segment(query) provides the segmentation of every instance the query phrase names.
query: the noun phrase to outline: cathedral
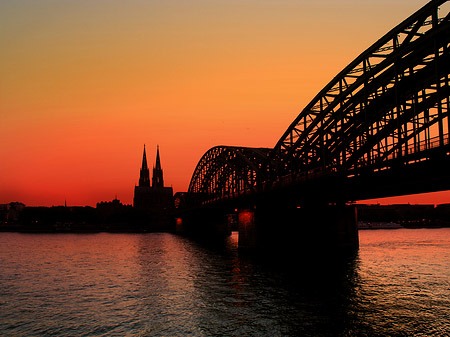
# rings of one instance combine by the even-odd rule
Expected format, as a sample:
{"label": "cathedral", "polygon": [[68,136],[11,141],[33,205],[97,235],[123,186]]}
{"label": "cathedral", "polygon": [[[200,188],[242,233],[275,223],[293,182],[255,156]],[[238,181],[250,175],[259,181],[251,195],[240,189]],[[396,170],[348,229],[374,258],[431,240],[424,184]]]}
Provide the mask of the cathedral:
{"label": "cathedral", "polygon": [[161,167],[159,149],[159,145],[157,149],[156,162],[153,171],[151,186],[150,181],[149,169],[147,165],[147,161],[145,148],[144,144],[144,148],[142,164],[140,171],[139,185],[135,186],[134,201],[134,207],[137,209],[159,212],[173,208],[173,191],[172,187],[164,187],[163,172]]}

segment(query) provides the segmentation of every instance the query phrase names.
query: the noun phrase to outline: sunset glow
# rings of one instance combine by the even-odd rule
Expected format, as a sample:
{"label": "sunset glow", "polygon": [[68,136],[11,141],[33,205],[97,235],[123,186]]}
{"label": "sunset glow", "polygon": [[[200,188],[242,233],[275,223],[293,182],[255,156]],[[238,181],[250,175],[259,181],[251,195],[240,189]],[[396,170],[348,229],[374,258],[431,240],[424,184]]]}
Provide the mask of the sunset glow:
{"label": "sunset glow", "polygon": [[[117,196],[123,203],[132,204],[134,186],[138,181],[143,147],[146,143],[149,166],[154,164],[157,144],[159,144],[165,183],[176,191],[186,191],[194,168],[205,151],[216,145],[234,145],[254,147],[272,147],[306,104],[343,68],[380,37],[427,2],[423,0],[377,1],[308,1],[276,0],[212,1],[197,0],[187,1],[103,1],[5,0],[0,3],[0,188],[0,204],[18,200],[28,205],[75,205],[93,205],[102,200],[110,200]],[[380,202],[445,203],[450,201],[450,191],[407,197]]]}

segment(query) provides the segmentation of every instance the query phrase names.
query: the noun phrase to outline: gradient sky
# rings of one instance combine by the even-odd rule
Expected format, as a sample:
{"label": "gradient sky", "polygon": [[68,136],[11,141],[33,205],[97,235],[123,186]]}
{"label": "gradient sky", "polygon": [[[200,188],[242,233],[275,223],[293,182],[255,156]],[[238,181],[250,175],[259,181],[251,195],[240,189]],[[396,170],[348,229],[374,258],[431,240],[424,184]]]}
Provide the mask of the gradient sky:
{"label": "gradient sky", "polygon": [[[175,191],[186,191],[196,163],[207,149],[216,145],[235,145],[257,147],[272,147],[301,110],[337,73],[380,37],[427,2],[423,0],[296,0],[127,0],[1,0],[0,9],[0,202],[21,201],[28,205],[62,205],[93,205],[100,200],[112,200],[116,195],[123,203],[132,203],[134,185],[138,182],[143,146],[145,142],[150,166],[154,163],[156,147],[159,143],[166,185],[172,185]],[[450,202],[450,194],[446,192],[419,197],[409,197],[398,202]]]}

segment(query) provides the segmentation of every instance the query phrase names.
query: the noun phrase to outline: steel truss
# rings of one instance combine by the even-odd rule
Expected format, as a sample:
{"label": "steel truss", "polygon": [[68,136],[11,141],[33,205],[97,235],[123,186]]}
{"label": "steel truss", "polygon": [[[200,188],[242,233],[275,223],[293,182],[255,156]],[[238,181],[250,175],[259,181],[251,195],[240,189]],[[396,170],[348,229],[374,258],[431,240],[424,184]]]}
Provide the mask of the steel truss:
{"label": "steel truss", "polygon": [[207,195],[208,199],[230,197],[242,193],[256,191],[267,178],[267,171],[268,155],[271,149],[263,148],[253,148],[222,146],[218,146],[212,148],[205,153],[199,162],[192,177],[189,188],[189,193]]}
{"label": "steel truss", "polygon": [[389,32],[359,56],[337,75],[304,109],[292,123],[273,149],[218,146],[207,151],[196,167],[189,186],[189,193],[208,195],[207,199],[223,198],[256,191],[272,186],[280,185],[319,174],[335,173],[353,176],[368,170],[376,171],[387,169],[393,165],[406,164],[426,160],[430,150],[449,145],[450,120],[449,116],[450,106],[450,0],[433,0]]}
{"label": "steel truss", "polygon": [[353,174],[362,168],[382,169],[390,165],[391,160],[405,158],[412,154],[427,150],[434,146],[448,144],[449,120],[448,115],[449,109],[450,25],[448,12],[439,11],[439,7],[447,1],[432,1],[392,30],[364,52],[335,77],[305,108],[290,126],[278,142],[272,154],[275,178],[287,175],[304,175],[310,172],[325,171],[338,171]]}

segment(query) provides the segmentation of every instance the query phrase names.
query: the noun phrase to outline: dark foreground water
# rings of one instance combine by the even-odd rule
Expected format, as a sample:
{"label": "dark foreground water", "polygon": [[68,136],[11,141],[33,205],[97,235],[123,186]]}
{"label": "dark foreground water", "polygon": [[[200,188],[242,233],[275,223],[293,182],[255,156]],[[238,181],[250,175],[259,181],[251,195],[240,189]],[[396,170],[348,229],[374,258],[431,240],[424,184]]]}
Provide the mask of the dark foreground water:
{"label": "dark foreground water", "polygon": [[410,230],[390,230],[360,231],[360,253],[355,260],[342,263],[333,262],[312,266],[299,260],[292,262],[287,270],[239,255],[236,249],[236,235],[232,236],[225,250],[211,250],[183,238],[168,234],[32,234],[0,233],[0,336],[24,336],[47,335],[70,336],[289,336],[440,336],[450,334],[450,229]]}

